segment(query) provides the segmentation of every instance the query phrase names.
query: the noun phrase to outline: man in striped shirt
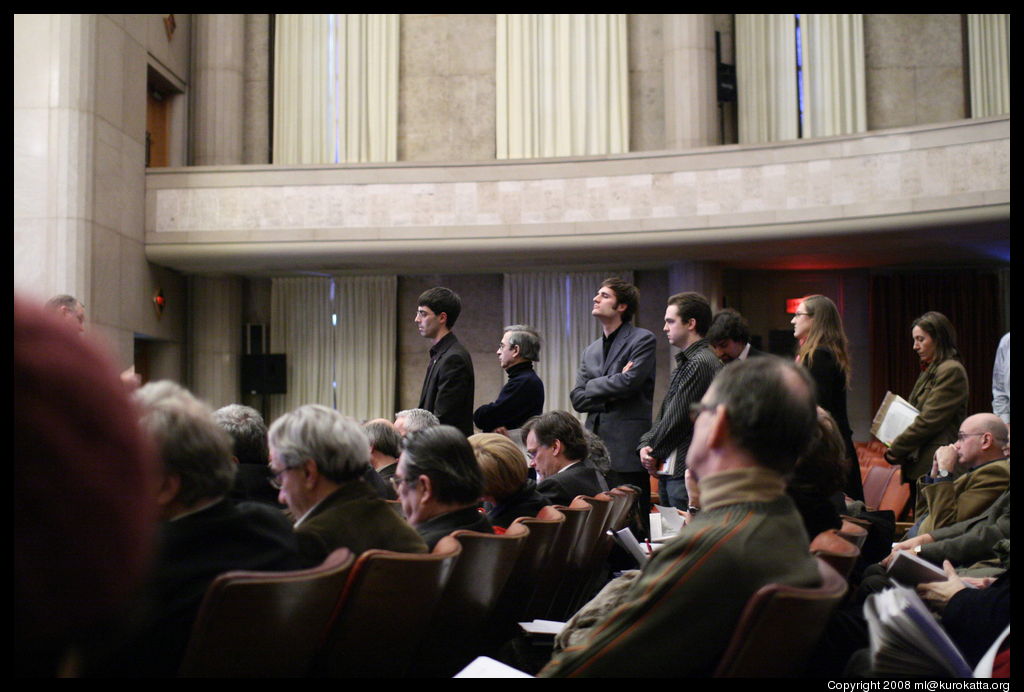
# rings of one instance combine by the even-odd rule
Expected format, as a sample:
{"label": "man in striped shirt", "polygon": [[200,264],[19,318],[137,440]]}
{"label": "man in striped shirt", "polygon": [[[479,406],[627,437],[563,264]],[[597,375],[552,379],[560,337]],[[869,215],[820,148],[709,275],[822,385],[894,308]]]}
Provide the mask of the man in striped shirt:
{"label": "man in striped shirt", "polygon": [[638,449],[642,465],[650,474],[658,476],[661,505],[671,505],[683,510],[689,509],[684,477],[686,467],[685,460],[694,429],[689,417],[689,407],[704,395],[722,364],[704,338],[712,318],[710,303],[700,293],[688,292],[673,295],[668,299],[663,328],[671,345],[682,350],[676,357],[676,367],[672,373],[669,388],[653,427],[641,437]]}
{"label": "man in striped shirt", "polygon": [[[726,649],[748,599],[768,582],[809,588],[821,584],[818,569],[808,550],[808,539],[801,518],[785,491],[785,476],[810,441],[816,424],[815,393],[807,371],[786,360],[771,356],[739,362],[722,370],[700,402],[690,409],[695,425],[686,463],[698,482],[700,510],[683,529],[649,560],[637,578],[610,604],[603,604],[607,613],[588,627],[581,627],[541,672],[540,676],[694,677],[711,675]],[[588,604],[568,625],[586,621]]]}

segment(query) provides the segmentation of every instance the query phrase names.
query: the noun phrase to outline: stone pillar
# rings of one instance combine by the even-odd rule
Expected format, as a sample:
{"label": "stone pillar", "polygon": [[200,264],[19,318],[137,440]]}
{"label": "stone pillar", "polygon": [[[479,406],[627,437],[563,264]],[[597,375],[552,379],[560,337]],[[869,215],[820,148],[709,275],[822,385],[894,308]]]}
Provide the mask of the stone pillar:
{"label": "stone pillar", "polygon": [[665,14],[663,31],[664,53],[664,88],[666,149],[685,149],[712,146],[719,143],[714,32],[714,16],[709,14]]}
{"label": "stone pillar", "polygon": [[59,292],[73,294],[88,307],[91,297],[93,217],[97,15],[42,14],[38,15],[15,15],[14,80],[14,287],[18,291],[44,300]]}
{"label": "stone pillar", "polygon": [[194,18],[193,113],[193,165],[225,165],[243,163],[243,146],[245,14],[195,14]]}
{"label": "stone pillar", "polygon": [[704,262],[696,262],[682,261],[671,264],[668,271],[668,285],[670,294],[693,291],[704,295],[710,303],[714,313],[722,307],[723,285],[721,269],[716,265]]}
{"label": "stone pillar", "polygon": [[270,47],[269,42],[270,30],[270,14],[246,14],[245,20],[244,116],[243,129],[243,164],[270,164],[269,104],[270,84],[269,65]]}
{"label": "stone pillar", "polygon": [[242,279],[235,277],[220,278],[191,276],[189,280],[189,341],[190,345],[189,386],[194,394],[215,408],[240,401],[240,357],[242,349]]}

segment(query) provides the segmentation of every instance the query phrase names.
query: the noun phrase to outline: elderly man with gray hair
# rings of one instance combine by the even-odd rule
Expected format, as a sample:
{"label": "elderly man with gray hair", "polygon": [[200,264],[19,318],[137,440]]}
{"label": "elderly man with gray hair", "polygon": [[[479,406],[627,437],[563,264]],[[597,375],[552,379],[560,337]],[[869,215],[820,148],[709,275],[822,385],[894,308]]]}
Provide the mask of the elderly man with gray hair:
{"label": "elderly man with gray hair", "polygon": [[401,410],[395,414],[394,426],[396,430],[403,438],[410,433],[418,431],[441,424],[437,416],[428,410],[420,408]]}
{"label": "elderly man with gray hair", "polygon": [[542,413],[545,396],[543,383],[534,370],[533,363],[539,360],[540,338],[536,330],[527,325],[516,324],[505,327],[503,336],[496,353],[501,367],[506,371],[508,380],[494,402],[480,406],[473,414],[474,424],[483,431],[505,433],[509,430],[519,428],[529,419]]}
{"label": "elderly man with gray hair", "polygon": [[267,427],[261,414],[253,408],[238,404],[230,404],[213,412],[214,421],[231,436],[233,444],[233,459],[236,464],[236,475],[234,485],[230,495],[235,501],[257,501],[277,506],[277,492],[271,487],[268,467],[269,455],[267,443]]}
{"label": "elderly man with gray hair", "polygon": [[279,511],[258,503],[235,503],[227,498],[236,474],[230,437],[214,420],[210,409],[185,389],[167,380],[145,385],[134,394],[141,411],[141,428],[155,441],[162,464],[156,496],[162,521],[156,561],[144,599],[146,605],[137,625],[117,650],[99,655],[88,674],[108,676],[175,676],[206,589],[219,574],[233,570],[284,571],[298,568],[296,542],[288,524]]}
{"label": "elderly man with gray hair", "polygon": [[371,548],[414,553],[426,552],[426,546],[415,531],[365,482],[364,477],[369,467],[370,444],[366,434],[358,422],[322,405],[305,405],[277,419],[269,430],[270,466],[274,485],[279,488],[279,502],[287,505],[295,520],[294,528],[301,558],[309,565],[317,564],[338,547],[347,547],[357,555]]}

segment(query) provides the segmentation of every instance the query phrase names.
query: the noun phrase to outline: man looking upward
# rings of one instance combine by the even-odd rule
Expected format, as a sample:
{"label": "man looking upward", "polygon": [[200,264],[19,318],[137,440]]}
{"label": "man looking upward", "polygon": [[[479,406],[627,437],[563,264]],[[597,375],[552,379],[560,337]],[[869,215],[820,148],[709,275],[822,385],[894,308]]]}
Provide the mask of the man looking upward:
{"label": "man looking upward", "polygon": [[582,355],[575,385],[570,398],[575,411],[588,413],[585,427],[601,437],[610,453],[614,484],[630,483],[641,488],[640,507],[643,515],[649,510],[650,492],[649,477],[641,465],[637,450],[641,436],[650,429],[651,422],[655,372],[655,336],[647,330],[634,327],[631,322],[638,308],[639,296],[636,287],[618,278],[608,278],[602,284],[593,300],[593,315],[601,324],[604,336],[588,346]]}

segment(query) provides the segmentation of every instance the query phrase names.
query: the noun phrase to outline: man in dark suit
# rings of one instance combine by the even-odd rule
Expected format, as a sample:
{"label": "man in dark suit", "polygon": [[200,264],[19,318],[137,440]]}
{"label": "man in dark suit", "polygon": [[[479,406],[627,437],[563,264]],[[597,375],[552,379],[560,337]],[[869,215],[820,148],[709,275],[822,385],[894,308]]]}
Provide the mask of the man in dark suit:
{"label": "man in dark suit", "polygon": [[607,484],[595,466],[586,459],[588,448],[582,427],[575,417],[564,411],[551,411],[528,421],[524,427],[526,434],[526,448],[530,466],[537,471],[538,478],[537,491],[553,504],[568,505],[578,495],[593,496],[608,489]]}
{"label": "man in dark suit", "polygon": [[306,565],[320,564],[335,548],[346,547],[357,555],[369,549],[378,549],[415,553],[425,552],[425,545],[416,533],[378,494],[365,479],[368,472],[376,477],[369,465],[370,443],[364,430],[356,421],[322,405],[305,405],[277,419],[269,430],[270,468],[276,486],[280,489],[279,502],[287,505],[296,521],[294,527],[300,555]]}
{"label": "man in dark suit", "polygon": [[601,437],[609,451],[615,484],[630,483],[642,489],[639,504],[643,515],[648,511],[650,498],[649,476],[641,465],[637,449],[641,436],[651,428],[656,363],[655,359],[656,339],[648,330],[633,327],[631,321],[638,308],[639,297],[636,287],[618,278],[609,278],[604,281],[594,298],[592,315],[601,323],[604,336],[587,347],[582,356],[571,400],[575,411],[588,413],[585,427]]}
{"label": "man in dark suit", "polygon": [[284,571],[298,568],[295,540],[286,519],[278,510],[261,503],[249,502],[236,505],[228,497],[236,472],[230,436],[214,422],[211,410],[184,389],[168,380],[145,385],[135,393],[142,412],[141,427],[155,439],[163,465],[156,496],[162,520],[156,563],[144,596],[144,609],[139,615],[139,624],[110,656],[98,656],[88,673],[106,676],[174,676],[183,656],[194,621],[207,588],[219,574],[232,570]]}
{"label": "man in dark suit", "polygon": [[407,434],[397,470],[392,478],[405,516],[431,550],[440,539],[455,530],[464,529],[493,534],[491,523],[479,509],[479,500],[483,492],[483,474],[468,439],[452,426],[440,425]]}
{"label": "man in dark suit", "polygon": [[732,308],[725,308],[715,314],[705,337],[712,349],[724,365],[736,360],[745,360],[751,357],[756,357],[766,355],[761,351],[754,348],[750,342],[749,325],[743,316]]}
{"label": "man in dark suit", "polygon": [[467,437],[473,433],[474,370],[470,355],[451,331],[461,313],[461,300],[455,292],[443,287],[436,287],[426,291],[420,295],[415,319],[420,335],[431,340],[430,356],[431,360],[423,385],[418,406],[435,414],[442,424],[451,425],[462,431]]}

